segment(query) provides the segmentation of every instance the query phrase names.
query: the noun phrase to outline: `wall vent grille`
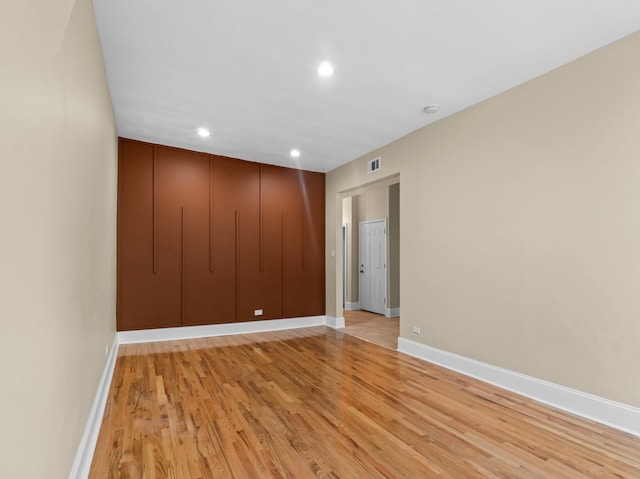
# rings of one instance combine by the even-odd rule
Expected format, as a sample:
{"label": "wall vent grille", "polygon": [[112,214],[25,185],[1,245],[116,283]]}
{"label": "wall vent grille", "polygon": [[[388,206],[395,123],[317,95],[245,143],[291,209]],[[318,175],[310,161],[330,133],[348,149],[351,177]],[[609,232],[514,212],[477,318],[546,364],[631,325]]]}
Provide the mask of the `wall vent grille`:
{"label": "wall vent grille", "polygon": [[374,172],[380,170],[381,166],[381,157],[377,157],[367,162],[367,173],[369,174]]}

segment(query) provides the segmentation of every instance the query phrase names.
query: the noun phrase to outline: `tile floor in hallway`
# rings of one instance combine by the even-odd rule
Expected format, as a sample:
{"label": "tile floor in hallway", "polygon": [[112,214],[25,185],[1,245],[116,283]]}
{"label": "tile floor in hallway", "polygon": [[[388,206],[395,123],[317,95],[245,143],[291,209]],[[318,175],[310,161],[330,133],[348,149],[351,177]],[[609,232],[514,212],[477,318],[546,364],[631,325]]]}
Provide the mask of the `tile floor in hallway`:
{"label": "tile floor in hallway", "polygon": [[399,317],[394,318],[390,318],[377,314],[359,310],[349,311],[344,309],[344,316],[346,326],[343,331],[346,333],[371,342],[389,349],[396,350],[398,341],[399,331]]}

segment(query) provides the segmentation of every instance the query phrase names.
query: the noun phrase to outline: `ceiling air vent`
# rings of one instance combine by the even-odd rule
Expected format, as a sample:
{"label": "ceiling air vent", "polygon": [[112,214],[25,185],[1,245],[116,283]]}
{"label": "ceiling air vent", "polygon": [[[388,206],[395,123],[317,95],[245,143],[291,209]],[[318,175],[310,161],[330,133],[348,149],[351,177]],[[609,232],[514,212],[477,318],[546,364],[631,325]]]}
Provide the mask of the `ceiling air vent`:
{"label": "ceiling air vent", "polygon": [[367,172],[368,174],[380,170],[381,166],[381,157],[377,157],[367,162]]}

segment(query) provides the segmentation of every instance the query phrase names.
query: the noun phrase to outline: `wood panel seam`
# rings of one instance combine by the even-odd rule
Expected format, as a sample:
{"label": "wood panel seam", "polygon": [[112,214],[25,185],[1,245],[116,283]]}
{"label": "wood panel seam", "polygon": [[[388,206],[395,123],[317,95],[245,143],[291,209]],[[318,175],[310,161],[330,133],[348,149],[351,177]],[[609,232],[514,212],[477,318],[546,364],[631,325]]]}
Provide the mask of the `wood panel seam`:
{"label": "wood panel seam", "polygon": [[259,168],[259,268],[260,272],[264,272],[264,248],[263,223],[263,206],[262,173],[262,166],[260,163]]}
{"label": "wood panel seam", "polygon": [[156,249],[157,251],[156,231],[157,227],[156,226],[156,147],[154,144],[152,152],[152,247],[153,249],[152,254],[152,258],[153,266],[152,264],[153,273],[157,275],[157,256]]}
{"label": "wood panel seam", "polygon": [[284,210],[281,217],[282,233],[282,316],[285,317],[286,315],[286,309],[285,305],[286,297],[286,237],[285,214]]}
{"label": "wood panel seam", "polygon": [[180,247],[181,251],[181,276],[180,280],[181,290],[181,306],[180,304],[181,317],[180,319],[181,325],[184,325],[185,285],[184,279],[185,275],[185,254],[186,254],[184,245],[185,243],[185,210],[184,206],[181,206],[181,243]]}
{"label": "wood panel seam", "polygon": [[239,256],[238,252],[239,246],[239,212],[236,208],[235,213],[235,289],[235,318],[238,322],[239,314]]}
{"label": "wood panel seam", "polygon": [[214,272],[214,203],[214,189],[213,185],[214,163],[214,158],[212,154],[209,157],[209,271],[210,273]]}

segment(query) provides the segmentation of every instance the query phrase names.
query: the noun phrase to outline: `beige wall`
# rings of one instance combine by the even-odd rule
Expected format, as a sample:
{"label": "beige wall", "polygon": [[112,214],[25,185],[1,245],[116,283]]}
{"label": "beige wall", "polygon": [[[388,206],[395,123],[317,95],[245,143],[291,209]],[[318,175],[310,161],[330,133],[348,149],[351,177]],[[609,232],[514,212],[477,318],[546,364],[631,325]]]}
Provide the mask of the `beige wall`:
{"label": "beige wall", "polygon": [[3,477],[27,479],[67,478],[105,365],[105,346],[112,344],[115,328],[115,216],[117,143],[112,109],[90,0],[45,2],[29,0],[9,0],[0,7],[0,54],[2,69],[0,80],[0,154],[2,170],[0,177],[0,316],[3,328],[0,337],[0,462]]}
{"label": "beige wall", "polygon": [[[640,388],[635,365],[640,364],[640,302],[637,295],[640,282],[640,70],[640,32],[563,67],[405,137],[327,174],[327,249],[337,248],[335,259],[327,255],[327,315],[341,316],[335,293],[341,291],[341,278],[335,274],[335,262],[342,264],[335,218],[341,207],[340,193],[377,178],[401,173],[401,336],[452,352],[639,407]],[[382,155],[382,171],[366,176],[366,160]],[[412,324],[421,326],[422,336],[410,334]]]}
{"label": "beige wall", "polygon": [[357,222],[387,218],[389,211],[389,204],[388,185],[376,185],[368,189],[356,196],[359,198],[358,204],[357,217]]}

